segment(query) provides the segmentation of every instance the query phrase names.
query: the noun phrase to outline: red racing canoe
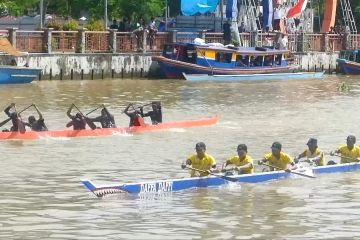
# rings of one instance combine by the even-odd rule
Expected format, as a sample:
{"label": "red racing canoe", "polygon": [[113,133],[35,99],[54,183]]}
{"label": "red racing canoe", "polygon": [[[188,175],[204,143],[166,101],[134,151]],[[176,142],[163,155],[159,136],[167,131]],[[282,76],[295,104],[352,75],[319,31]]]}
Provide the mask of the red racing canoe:
{"label": "red racing canoe", "polygon": [[171,122],[167,122],[155,125],[150,125],[129,127],[113,128],[98,128],[93,130],[89,129],[81,130],[64,130],[44,131],[40,132],[30,131],[26,131],[25,133],[15,132],[0,132],[0,140],[14,139],[19,140],[29,140],[45,138],[56,138],[63,137],[67,138],[72,137],[107,136],[116,134],[129,133],[140,133],[149,131],[153,131],[169,129],[180,128],[187,128],[203,126],[212,125],[216,124],[220,118],[219,114],[212,117],[194,120],[190,120]]}

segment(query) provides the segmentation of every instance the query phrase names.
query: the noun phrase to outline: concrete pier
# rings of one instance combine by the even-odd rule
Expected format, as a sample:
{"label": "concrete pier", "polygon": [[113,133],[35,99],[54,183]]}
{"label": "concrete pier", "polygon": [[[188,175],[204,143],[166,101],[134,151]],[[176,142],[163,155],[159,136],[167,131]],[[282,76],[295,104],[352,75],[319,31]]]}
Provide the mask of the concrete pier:
{"label": "concrete pier", "polygon": [[[119,54],[109,53],[69,54],[41,53],[39,54],[30,54],[20,57],[15,57],[18,66],[25,66],[27,63],[29,67],[42,68],[42,73],[38,80],[44,80],[48,79],[55,80],[95,79],[112,78],[129,78],[134,77],[139,78],[146,78],[150,76],[153,78],[161,78],[161,72],[157,69],[157,64],[152,62],[151,57],[161,53],[127,53]],[[324,71],[327,73],[333,73],[337,70],[336,59],[339,54],[335,52],[330,53],[322,52],[311,52],[307,53],[296,53],[294,62],[299,65],[302,71]],[[0,64],[6,65],[11,63],[14,57],[6,55],[0,55]]]}

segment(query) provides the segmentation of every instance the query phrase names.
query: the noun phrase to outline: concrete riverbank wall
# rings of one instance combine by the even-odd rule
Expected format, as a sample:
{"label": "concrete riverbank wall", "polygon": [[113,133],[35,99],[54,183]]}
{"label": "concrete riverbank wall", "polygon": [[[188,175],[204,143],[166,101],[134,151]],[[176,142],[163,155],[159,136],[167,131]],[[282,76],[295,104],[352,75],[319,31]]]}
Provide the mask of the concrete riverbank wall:
{"label": "concrete riverbank wall", "polygon": [[[163,77],[159,69],[157,64],[152,62],[151,57],[160,53],[134,53],[120,54],[102,53],[80,54],[48,54],[42,53],[40,54],[30,54],[20,57],[15,57],[4,55],[0,55],[0,64],[5,65],[12,63],[15,58],[17,66],[23,66],[27,65],[30,67],[42,68],[42,73],[37,80],[54,80],[93,79],[116,78],[159,78]],[[300,53],[295,54],[295,63],[299,65],[302,71],[325,71],[328,73],[335,73],[337,68],[336,59],[339,54],[335,52],[331,53],[319,52],[310,52],[308,53]]]}

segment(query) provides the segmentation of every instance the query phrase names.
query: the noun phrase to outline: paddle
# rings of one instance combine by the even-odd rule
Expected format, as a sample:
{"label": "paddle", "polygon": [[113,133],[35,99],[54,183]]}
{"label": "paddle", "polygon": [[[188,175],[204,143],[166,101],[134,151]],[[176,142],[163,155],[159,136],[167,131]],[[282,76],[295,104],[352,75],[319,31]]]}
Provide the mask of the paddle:
{"label": "paddle", "polygon": [[351,160],[353,163],[355,159],[356,161],[354,162],[360,162],[358,159],[350,158],[351,157],[342,156],[338,154],[331,154],[333,155],[329,154],[332,156],[334,156],[346,159]]}
{"label": "paddle", "polygon": [[[302,173],[289,170],[290,172],[291,173],[306,177],[311,178],[315,178],[317,177],[313,176]],[[284,169],[268,164],[264,163],[262,163],[258,165],[263,165],[276,169],[280,170],[284,170],[285,171]]]}
{"label": "paddle", "polygon": [[187,169],[193,170],[204,173],[209,173],[211,175],[219,177],[224,179],[228,181],[234,182],[238,182],[239,180],[235,178],[233,178],[226,176],[212,173],[205,170],[197,169],[192,167],[186,166]]}
{"label": "paddle", "polygon": [[100,108],[104,106],[102,105],[101,105],[96,108],[87,113],[86,112],[86,116],[94,112]]}
{"label": "paddle", "polygon": [[24,133],[26,132],[25,126],[23,122],[19,112],[18,113],[16,107],[14,104],[14,108],[16,115],[17,113],[18,118],[17,122],[18,124],[18,128],[19,132],[23,134]]}
{"label": "paddle", "polygon": [[0,123],[0,127],[1,127],[11,120],[11,118],[9,118],[5,120],[1,122]]}
{"label": "paddle", "polygon": [[75,104],[72,105],[77,109],[77,110],[84,118],[89,127],[93,130],[97,128],[95,124],[89,119],[85,116],[83,114]]}
{"label": "paddle", "polygon": [[[1,122],[0,123],[0,127],[1,127],[11,120],[11,118],[9,118],[5,120]],[[19,114],[26,110],[32,106],[34,105],[32,104],[30,105],[19,112]]]}

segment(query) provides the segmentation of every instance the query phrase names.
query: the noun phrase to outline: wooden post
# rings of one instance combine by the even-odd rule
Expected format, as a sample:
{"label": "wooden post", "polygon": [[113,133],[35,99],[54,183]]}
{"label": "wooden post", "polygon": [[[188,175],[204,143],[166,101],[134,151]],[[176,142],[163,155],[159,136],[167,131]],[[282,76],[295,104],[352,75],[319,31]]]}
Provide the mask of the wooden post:
{"label": "wooden post", "polygon": [[343,40],[342,38],[343,42],[342,45],[343,50],[350,50],[351,46],[350,39],[350,34],[349,32],[345,32],[343,36]]}
{"label": "wooden post", "polygon": [[117,51],[117,36],[116,34],[117,30],[115,29],[110,29],[109,32],[110,30],[109,46],[110,49],[109,49],[111,53],[116,53]]}
{"label": "wooden post", "polygon": [[85,31],[88,29],[84,28],[80,28],[78,31],[78,36],[76,50],[77,53],[85,53],[86,51],[86,40]]}
{"label": "wooden post", "polygon": [[147,49],[147,31],[144,27],[143,33],[142,31],[142,35],[141,37],[143,38],[142,44],[141,48],[142,46],[142,52],[145,53]]}
{"label": "wooden post", "polygon": [[170,42],[173,43],[177,42],[177,30],[171,30],[170,33]]}
{"label": "wooden post", "polygon": [[43,51],[46,53],[51,53],[52,51],[52,31],[55,29],[51,28],[47,28],[43,29],[44,31],[44,35],[43,37],[45,45],[44,43],[43,47]]}
{"label": "wooden post", "polygon": [[322,36],[322,42],[323,46],[322,47],[322,51],[327,52],[331,51],[330,50],[329,41],[329,37],[327,33],[324,33]]}
{"label": "wooden post", "polygon": [[16,33],[18,29],[19,28],[7,28],[9,36],[8,37],[9,42],[11,43],[14,48],[17,48],[16,39],[16,35],[17,35]]}

